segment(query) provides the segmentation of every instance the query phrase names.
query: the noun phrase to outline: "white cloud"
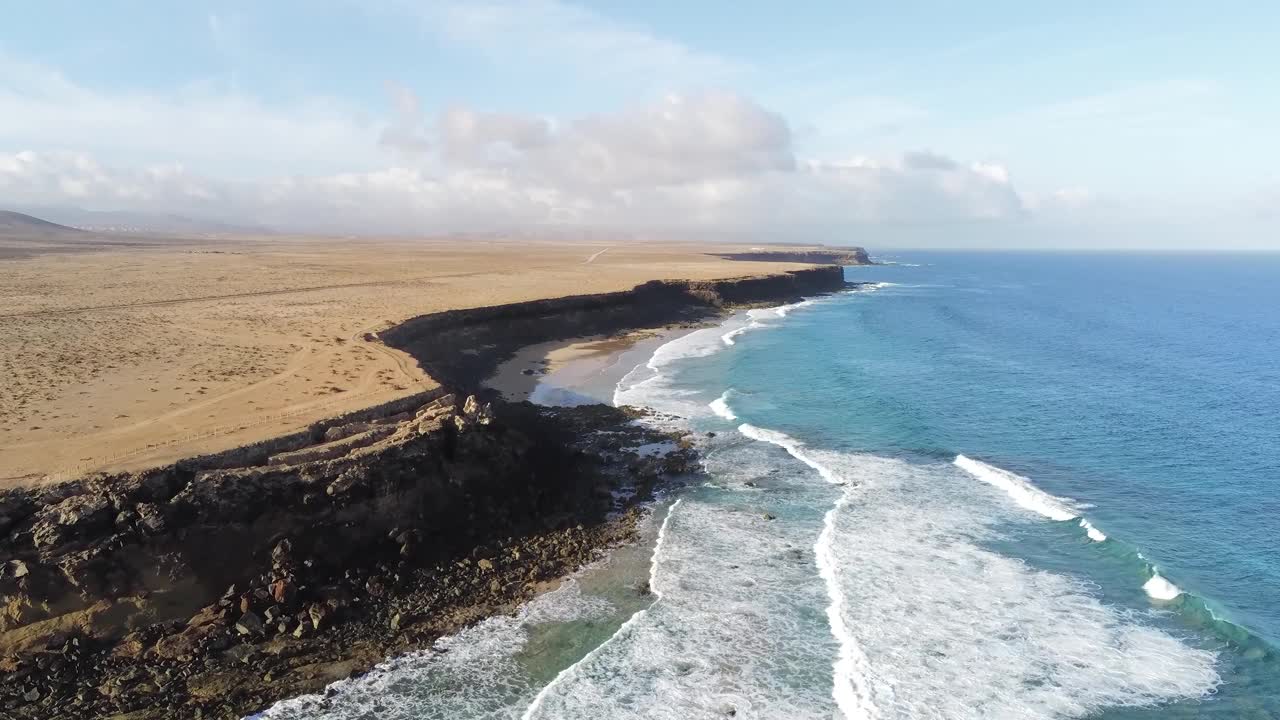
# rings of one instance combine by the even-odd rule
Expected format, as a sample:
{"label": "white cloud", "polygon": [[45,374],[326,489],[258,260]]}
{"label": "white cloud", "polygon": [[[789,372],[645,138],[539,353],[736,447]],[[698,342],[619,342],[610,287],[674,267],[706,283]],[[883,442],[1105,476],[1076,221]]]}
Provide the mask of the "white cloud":
{"label": "white cloud", "polygon": [[417,151],[433,150],[410,166],[329,173],[289,174],[244,183],[199,176],[174,163],[135,170],[104,165],[88,154],[57,152],[0,153],[0,190],[25,203],[73,202],[93,208],[193,212],[234,222],[311,230],[410,232],[501,229],[533,225],[570,224],[668,230],[792,232],[797,228],[838,228],[852,223],[956,221],[1019,218],[1025,209],[1004,167],[993,164],[963,164],[940,154],[917,152],[893,160],[796,161],[786,120],[728,91],[669,96],[614,113],[564,120],[451,107],[435,119],[433,137],[427,138],[410,92],[403,92],[400,117],[414,121],[396,128],[409,133]]}
{"label": "white cloud", "polygon": [[134,164],[140,159],[162,159],[229,175],[261,175],[271,172],[333,172],[345,168],[370,166],[377,155],[370,153],[377,131],[355,111],[329,99],[318,98],[300,101],[286,108],[271,107],[252,98],[207,87],[196,87],[166,95],[129,91],[107,93],[79,85],[53,69],[0,55],[0,150],[85,151],[120,164]]}

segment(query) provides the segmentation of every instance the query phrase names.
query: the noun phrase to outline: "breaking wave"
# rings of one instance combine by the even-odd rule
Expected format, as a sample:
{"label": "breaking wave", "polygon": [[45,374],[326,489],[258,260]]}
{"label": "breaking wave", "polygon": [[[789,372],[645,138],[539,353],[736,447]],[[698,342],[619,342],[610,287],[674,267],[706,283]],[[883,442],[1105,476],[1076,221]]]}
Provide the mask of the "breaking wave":
{"label": "breaking wave", "polygon": [[731,389],[726,391],[719,397],[708,405],[716,415],[726,420],[731,421],[738,419],[738,417],[733,411],[727,402],[734,391]]}
{"label": "breaking wave", "polygon": [[815,553],[820,572],[830,583],[830,630],[840,641],[834,684],[837,703],[846,718],[1049,718],[1086,715],[1106,707],[1145,706],[1201,697],[1218,687],[1214,654],[1188,645],[1170,635],[1100,601],[1087,585],[1067,575],[1040,571],[984,547],[999,523],[1025,521],[1025,517],[944,464],[912,462],[816,449],[781,432],[745,425],[740,428],[745,436],[775,444],[827,482],[843,484],[842,492],[828,511]]}

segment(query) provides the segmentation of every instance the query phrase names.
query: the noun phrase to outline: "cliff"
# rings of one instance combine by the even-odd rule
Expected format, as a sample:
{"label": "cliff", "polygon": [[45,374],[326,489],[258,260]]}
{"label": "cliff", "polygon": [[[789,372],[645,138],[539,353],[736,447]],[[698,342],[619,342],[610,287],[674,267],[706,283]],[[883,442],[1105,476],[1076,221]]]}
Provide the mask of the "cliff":
{"label": "cliff", "polygon": [[781,303],[798,300],[804,296],[832,292],[847,286],[840,267],[828,266],[778,274],[711,281],[653,281],[624,292],[568,297],[438,313],[414,318],[380,334],[380,340],[413,356],[428,374],[446,386],[467,392],[478,392],[482,382],[522,347],[548,341],[615,333],[620,331],[701,321],[733,307]]}
{"label": "cliff", "polygon": [[840,267],[710,282],[650,282],[628,291],[447,312],[415,318],[383,334],[387,343],[410,352],[446,387],[316,424],[297,434],[144,472],[98,475],[58,486],[0,492],[0,705],[6,718],[85,718],[126,714],[133,720],[196,716],[238,718],[283,697],[309,692],[494,613],[508,611],[533,593],[633,535],[636,509],[656,487],[698,472],[687,448],[662,457],[643,457],[635,448],[681,438],[635,425],[630,411],[603,406],[556,409],[485,401],[449,391],[475,388],[503,359],[529,343],[706,319],[729,307],[789,301],[845,286]]}
{"label": "cliff", "polygon": [[859,247],[785,251],[767,251],[719,254],[716,256],[729,260],[775,262],[790,262],[814,264],[831,264],[843,266],[855,266],[875,264],[870,258],[865,249]]}

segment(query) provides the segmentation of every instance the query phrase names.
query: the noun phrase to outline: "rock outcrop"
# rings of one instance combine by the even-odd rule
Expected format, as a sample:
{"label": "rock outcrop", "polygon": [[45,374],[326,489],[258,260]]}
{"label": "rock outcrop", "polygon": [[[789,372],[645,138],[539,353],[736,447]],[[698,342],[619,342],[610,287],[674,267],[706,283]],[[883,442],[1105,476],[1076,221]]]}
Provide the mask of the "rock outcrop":
{"label": "rock outcrop", "polygon": [[[103,475],[44,491],[18,490],[0,494],[8,529],[0,544],[0,672],[0,713],[13,718],[89,717],[148,710],[138,718],[189,716],[198,708],[209,717],[238,717],[274,699],[310,690],[336,678],[298,673],[300,657],[315,663],[350,663],[350,643],[366,649],[368,661],[341,668],[359,671],[410,640],[423,642],[531,596],[539,582],[556,578],[593,559],[600,548],[626,539],[634,519],[621,498],[644,498],[655,484],[687,470],[689,457],[641,458],[625,449],[670,438],[635,426],[623,411],[603,407],[547,412],[528,405],[503,406],[444,394],[386,424],[379,417],[361,420],[384,430],[327,441],[329,427],[313,429],[320,452],[257,453],[263,464],[234,467],[173,466],[143,473]],[[213,675],[227,671],[240,679],[225,692],[203,695]],[[262,667],[276,668],[277,682],[264,682]]]}

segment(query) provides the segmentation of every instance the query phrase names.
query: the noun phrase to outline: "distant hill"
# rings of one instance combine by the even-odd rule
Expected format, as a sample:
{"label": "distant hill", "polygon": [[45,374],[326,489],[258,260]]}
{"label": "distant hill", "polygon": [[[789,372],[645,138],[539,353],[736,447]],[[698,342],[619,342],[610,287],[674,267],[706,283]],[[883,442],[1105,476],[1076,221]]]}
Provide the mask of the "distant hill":
{"label": "distant hill", "polygon": [[43,237],[61,235],[81,235],[84,233],[77,229],[45,220],[34,216],[18,212],[0,210],[0,233],[11,235],[39,236]]}
{"label": "distant hill", "polygon": [[270,234],[271,230],[257,226],[232,224],[210,219],[190,217],[176,214],[135,211],[114,211],[88,210],[78,207],[62,206],[30,207],[17,208],[25,212],[47,218],[56,223],[96,233],[139,235],[159,235],[193,237],[256,234]]}

